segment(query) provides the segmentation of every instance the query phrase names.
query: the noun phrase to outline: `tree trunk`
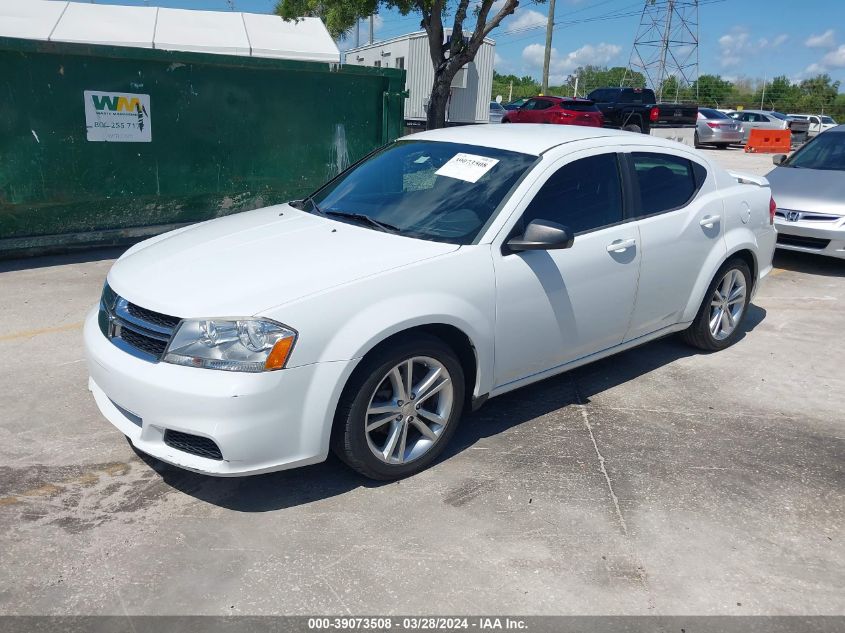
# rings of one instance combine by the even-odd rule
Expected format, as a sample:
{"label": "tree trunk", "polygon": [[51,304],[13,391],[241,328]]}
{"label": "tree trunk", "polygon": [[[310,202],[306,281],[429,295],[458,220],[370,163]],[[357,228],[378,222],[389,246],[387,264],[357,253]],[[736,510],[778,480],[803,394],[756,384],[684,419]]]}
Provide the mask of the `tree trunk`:
{"label": "tree trunk", "polygon": [[427,113],[427,120],[426,129],[430,130],[442,128],[446,126],[446,111],[451,90],[451,84],[452,78],[449,73],[445,72],[436,73],[430,96]]}

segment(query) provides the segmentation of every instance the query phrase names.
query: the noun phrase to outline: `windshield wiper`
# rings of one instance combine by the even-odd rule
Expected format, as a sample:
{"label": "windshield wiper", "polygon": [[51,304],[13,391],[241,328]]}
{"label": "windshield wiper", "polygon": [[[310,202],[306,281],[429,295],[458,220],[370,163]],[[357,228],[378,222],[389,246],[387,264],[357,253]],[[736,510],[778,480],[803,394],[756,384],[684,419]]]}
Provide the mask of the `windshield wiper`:
{"label": "windshield wiper", "polygon": [[367,224],[371,227],[384,232],[393,233],[399,233],[401,230],[397,227],[388,223],[382,222],[364,214],[335,211],[324,211],[323,215],[348,219]]}
{"label": "windshield wiper", "polygon": [[[301,200],[294,200],[287,203],[294,208],[301,210],[310,212],[315,213],[318,215],[324,216],[327,214],[323,212],[311,196],[309,196]],[[312,210],[308,211],[306,208],[306,204],[310,204]]]}

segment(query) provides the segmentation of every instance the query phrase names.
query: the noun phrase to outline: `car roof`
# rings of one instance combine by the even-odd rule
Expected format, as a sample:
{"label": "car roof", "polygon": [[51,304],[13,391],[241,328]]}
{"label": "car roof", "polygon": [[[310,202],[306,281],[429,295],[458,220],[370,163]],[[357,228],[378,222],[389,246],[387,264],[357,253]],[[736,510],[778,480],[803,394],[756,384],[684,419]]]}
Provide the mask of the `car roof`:
{"label": "car roof", "polygon": [[[552,148],[565,143],[600,138],[630,138],[633,133],[614,129],[567,125],[527,124],[515,124],[493,125],[485,124],[457,126],[422,132],[403,137],[408,140],[417,140],[460,143],[495,148],[534,155],[539,155]],[[676,147],[677,143],[653,136],[639,135],[645,144],[657,146]]]}

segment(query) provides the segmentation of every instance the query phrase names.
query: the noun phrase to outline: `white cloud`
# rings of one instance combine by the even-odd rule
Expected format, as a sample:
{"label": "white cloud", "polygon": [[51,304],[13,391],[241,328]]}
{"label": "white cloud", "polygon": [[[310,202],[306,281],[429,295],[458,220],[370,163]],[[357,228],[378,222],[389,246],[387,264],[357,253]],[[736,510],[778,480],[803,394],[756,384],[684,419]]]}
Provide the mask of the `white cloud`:
{"label": "white cloud", "polygon": [[820,35],[811,35],[805,42],[805,46],[812,48],[833,48],[835,45],[835,34],[833,29],[829,29]]}
{"label": "white cloud", "polygon": [[[589,65],[606,65],[621,52],[621,46],[602,42],[596,45],[587,44],[561,57],[555,48],[551,49],[550,72],[550,83],[563,83],[566,74],[580,66]],[[534,70],[542,68],[544,60],[544,46],[536,43],[526,46],[522,51],[522,60]]]}
{"label": "white cloud", "polygon": [[840,45],[838,48],[826,54],[821,61],[821,65],[828,67],[842,68],[845,67],[845,45]]}
{"label": "white cloud", "polygon": [[547,16],[531,9],[518,9],[513,15],[506,18],[503,24],[505,27],[504,33],[506,33],[528,29],[533,27],[537,28],[545,26],[547,22]]}
{"label": "white cloud", "polygon": [[766,50],[776,49],[789,40],[788,34],[783,33],[777,35],[771,39],[763,37],[753,40],[748,30],[744,27],[733,27],[730,32],[721,36],[718,41],[720,49],[720,63],[723,68],[728,68],[737,66],[746,58]]}

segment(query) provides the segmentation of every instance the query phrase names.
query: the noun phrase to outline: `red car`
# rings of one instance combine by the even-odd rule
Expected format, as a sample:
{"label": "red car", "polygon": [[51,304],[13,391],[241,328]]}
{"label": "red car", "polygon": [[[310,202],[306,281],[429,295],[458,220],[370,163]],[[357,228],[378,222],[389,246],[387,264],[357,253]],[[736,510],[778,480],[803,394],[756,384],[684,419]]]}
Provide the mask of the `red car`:
{"label": "red car", "polygon": [[538,96],[527,101],[519,108],[508,112],[502,119],[502,123],[547,123],[603,127],[604,117],[592,100],[569,97]]}

